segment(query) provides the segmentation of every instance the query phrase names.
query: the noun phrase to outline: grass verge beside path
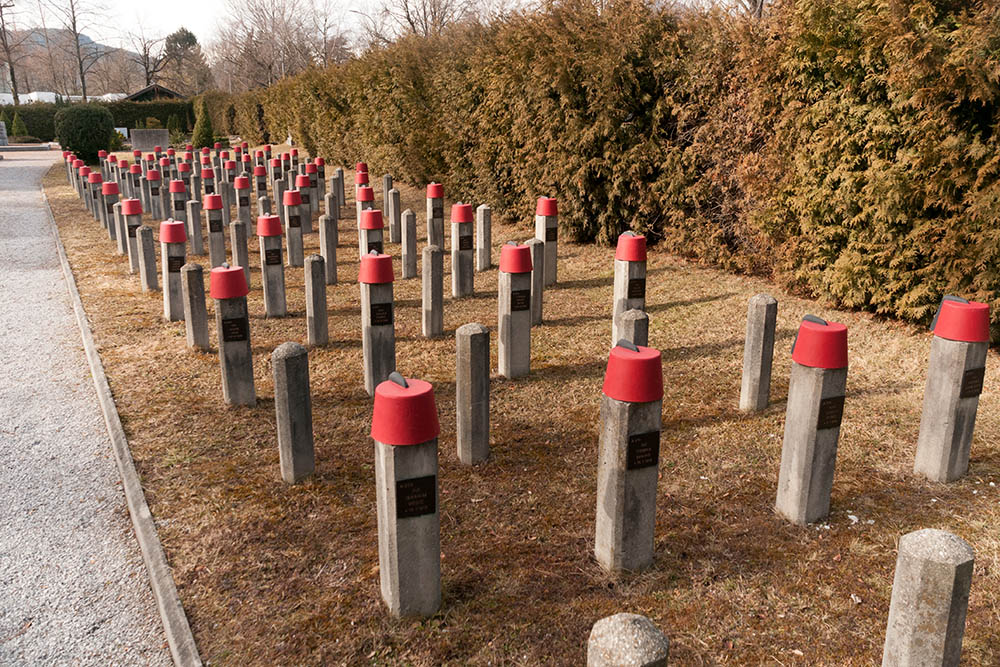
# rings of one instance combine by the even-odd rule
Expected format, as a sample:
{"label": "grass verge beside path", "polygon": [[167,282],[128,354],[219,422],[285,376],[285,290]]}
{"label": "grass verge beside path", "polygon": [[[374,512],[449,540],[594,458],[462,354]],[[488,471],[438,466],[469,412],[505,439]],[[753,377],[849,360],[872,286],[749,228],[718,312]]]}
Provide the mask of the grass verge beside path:
{"label": "grass verge beside path", "polygon": [[[647,292],[651,345],[663,351],[665,379],[655,566],[645,573],[613,579],[593,562],[599,396],[610,340],[613,250],[561,242],[558,286],[545,292],[545,324],[532,332],[532,375],[519,381],[492,379],[492,459],[477,467],[460,466],[454,451],[455,328],[471,321],[489,326],[496,369],[496,272],[476,273],[476,296],[452,301],[445,276],[445,336],[431,341],[420,336],[420,279],[399,280],[399,246],[386,243],[396,267],[397,366],[404,374],[433,382],[441,419],[440,460],[443,608],[427,622],[392,620],[379,597],[372,441],[368,434],[371,406],[362,383],[357,247],[352,197],[340,225],[338,285],[328,287],[331,345],[309,350],[317,466],[315,478],[294,488],[280,482],[269,355],[281,342],[306,340],[303,269],[285,269],[290,317],[264,320],[256,236],[250,239],[252,286],[249,303],[258,407],[252,410],[223,406],[217,354],[187,351],[183,325],[162,320],[162,293],[144,294],[98,223],[92,220],[56,165],[44,183],[173,574],[204,660],[217,664],[582,664],[591,624],[619,610],[645,614],[670,636],[672,664],[740,664],[867,665],[880,660],[898,536],[926,526],[951,530],[971,542],[977,553],[963,657],[968,664],[1000,664],[1000,541],[1000,357],[990,352],[968,478],[948,486],[926,483],[911,473],[930,342],[929,333],[864,314],[839,312],[787,294],[764,282],[715,271],[654,251],[649,256]],[[791,527],[772,513],[780,456],[792,336],[806,312],[847,324],[852,361],[829,522],[806,528]],[[737,411],[747,298],[763,290],[780,300],[771,408],[749,417]],[[405,207],[415,210],[423,247],[423,192],[397,183]],[[494,226],[494,245],[531,236],[525,227]],[[306,254],[318,252],[318,233],[306,236]]]}

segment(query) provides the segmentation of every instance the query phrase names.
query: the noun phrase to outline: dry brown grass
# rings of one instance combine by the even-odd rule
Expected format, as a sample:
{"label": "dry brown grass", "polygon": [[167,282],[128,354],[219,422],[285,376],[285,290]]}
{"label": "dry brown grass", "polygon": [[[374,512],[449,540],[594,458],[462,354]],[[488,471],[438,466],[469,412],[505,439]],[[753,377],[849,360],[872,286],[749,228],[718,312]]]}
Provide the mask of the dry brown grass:
{"label": "dry brown grass", "polygon": [[[290,317],[264,320],[257,253],[251,252],[253,287],[249,300],[259,406],[251,410],[224,407],[217,358],[185,349],[183,324],[162,321],[161,294],[143,294],[97,223],[91,221],[56,166],[44,182],[183,602],[204,658],[215,664],[582,664],[591,623],[619,610],[646,614],[671,637],[674,664],[873,664],[880,658],[898,536],[926,526],[951,530],[969,540],[978,553],[963,654],[969,664],[1000,664],[998,533],[1000,482],[1000,359],[991,352],[968,478],[947,486],[926,483],[911,473],[929,345],[928,333],[864,314],[833,311],[762,282],[711,270],[653,251],[649,259],[650,342],[664,352],[665,387],[655,566],[648,572],[616,579],[604,574],[592,558],[596,481],[598,400],[610,337],[612,251],[598,246],[562,244],[559,270],[562,283],[545,294],[545,325],[533,331],[533,373],[520,381],[492,380],[492,458],[485,466],[462,467],[454,452],[454,329],[467,321],[496,326],[495,272],[476,274],[476,297],[445,303],[445,337],[427,341],[420,334],[420,280],[396,280],[398,369],[434,383],[440,414],[443,610],[425,623],[389,619],[379,598],[372,443],[368,435],[371,405],[362,384],[356,239],[352,200],[341,224],[338,285],[329,289],[331,345],[310,351],[317,472],[309,482],[291,488],[279,480],[269,353],[283,341],[306,339],[302,269],[287,271]],[[850,327],[851,364],[831,516],[827,524],[798,529],[771,512],[779,464],[791,337],[801,317],[810,311]],[[737,413],[746,299],[762,290],[780,300],[772,408],[754,417]],[[401,185],[404,206],[416,210],[423,235],[423,193]],[[527,226],[494,228],[494,243],[529,237]],[[307,239],[307,252],[318,252],[316,233]]]}

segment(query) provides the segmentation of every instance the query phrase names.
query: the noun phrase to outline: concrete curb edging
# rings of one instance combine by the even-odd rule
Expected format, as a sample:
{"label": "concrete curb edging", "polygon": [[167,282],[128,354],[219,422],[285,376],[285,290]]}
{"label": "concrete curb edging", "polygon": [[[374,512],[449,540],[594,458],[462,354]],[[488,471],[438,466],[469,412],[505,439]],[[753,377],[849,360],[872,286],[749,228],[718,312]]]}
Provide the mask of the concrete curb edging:
{"label": "concrete curb edging", "polygon": [[42,194],[73,308],[80,330],[86,355],[120,474],[132,524],[144,561],[174,663],[179,667],[199,667],[203,664],[165,556],[152,515],[148,506],[120,419],[75,281],[47,196],[43,189]]}

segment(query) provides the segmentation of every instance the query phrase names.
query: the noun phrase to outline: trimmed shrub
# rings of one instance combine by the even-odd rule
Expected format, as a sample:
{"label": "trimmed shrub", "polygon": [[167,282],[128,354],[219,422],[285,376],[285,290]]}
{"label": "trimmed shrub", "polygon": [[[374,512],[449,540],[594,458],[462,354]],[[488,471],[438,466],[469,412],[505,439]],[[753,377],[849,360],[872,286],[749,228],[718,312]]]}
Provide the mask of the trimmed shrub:
{"label": "trimmed shrub", "polygon": [[15,136],[24,136],[28,135],[28,131],[24,123],[19,114],[15,111],[11,125],[11,134]]}
{"label": "trimmed shrub", "polygon": [[201,99],[199,107],[198,115],[192,138],[193,148],[212,147],[215,141],[211,117],[204,99]]}
{"label": "trimmed shrub", "polygon": [[39,138],[28,135],[16,135],[8,138],[10,144],[38,144],[43,143]]}
{"label": "trimmed shrub", "polygon": [[96,162],[98,158],[98,151],[109,148],[114,132],[114,122],[111,114],[105,106],[95,104],[74,105],[61,109],[57,115],[57,124],[59,128],[59,141],[63,148],[71,151],[87,162]]}

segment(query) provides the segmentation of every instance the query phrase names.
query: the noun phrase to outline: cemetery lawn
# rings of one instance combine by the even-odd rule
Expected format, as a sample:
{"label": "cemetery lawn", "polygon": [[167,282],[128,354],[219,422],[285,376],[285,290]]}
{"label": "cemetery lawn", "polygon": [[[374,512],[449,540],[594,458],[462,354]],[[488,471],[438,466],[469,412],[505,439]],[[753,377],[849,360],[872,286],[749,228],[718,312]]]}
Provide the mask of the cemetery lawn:
{"label": "cemetery lawn", "polygon": [[[270,353],[283,341],[306,341],[303,269],[287,269],[289,318],[264,320],[256,236],[250,238],[252,284],[249,302],[258,406],[254,409],[224,407],[216,350],[199,354],[186,349],[184,323],[163,321],[161,292],[142,294],[139,281],[65,181],[62,164],[49,171],[45,186],[178,589],[204,660],[217,665],[278,664],[583,664],[590,627],[599,618],[622,611],[645,614],[671,638],[671,664],[869,665],[880,661],[899,535],[928,526],[954,531],[977,551],[963,655],[966,664],[1000,665],[1000,357],[990,351],[968,477],[950,485],[929,484],[912,473],[930,343],[928,331],[863,313],[842,312],[790,294],[763,280],[728,274],[653,250],[648,261],[650,344],[663,352],[665,387],[654,567],[619,579],[605,574],[593,560],[599,399],[610,340],[613,249],[560,241],[559,285],[544,293],[545,324],[532,331],[532,374],[517,381],[492,377],[492,457],[475,468],[458,464],[454,438],[455,328],[477,321],[491,328],[492,368],[496,369],[496,272],[476,273],[474,298],[450,299],[450,257],[445,256],[445,336],[429,341],[420,335],[420,279],[400,280],[399,246],[386,243],[396,267],[397,367],[403,374],[433,382],[440,416],[440,478],[443,606],[429,621],[394,620],[386,614],[379,592],[370,400],[362,384],[357,247],[351,182],[340,228],[338,285],[328,287],[331,345],[309,351],[317,471],[307,483],[288,487],[279,477]],[[809,312],[848,325],[851,360],[830,517],[826,523],[800,528],[782,521],[772,511],[780,458],[792,339],[801,317]],[[754,416],[737,412],[747,299],[764,290],[780,301],[770,409]],[[494,223],[494,264],[502,242],[530,238],[534,211],[526,211],[519,228]],[[399,184],[404,206],[418,212],[418,252],[426,232],[423,191]],[[318,233],[306,236],[306,254],[318,253]],[[381,207],[381,174],[371,174]],[[217,340],[210,298],[210,340]]]}

